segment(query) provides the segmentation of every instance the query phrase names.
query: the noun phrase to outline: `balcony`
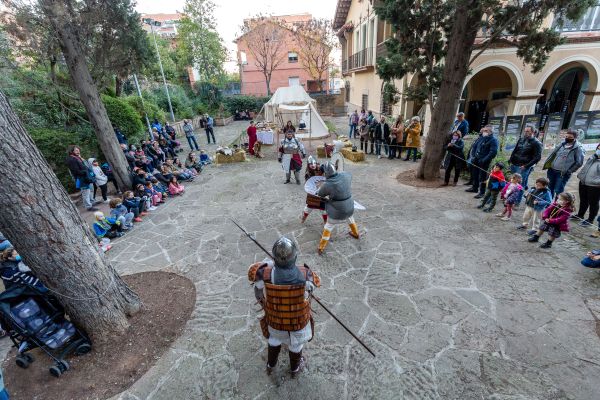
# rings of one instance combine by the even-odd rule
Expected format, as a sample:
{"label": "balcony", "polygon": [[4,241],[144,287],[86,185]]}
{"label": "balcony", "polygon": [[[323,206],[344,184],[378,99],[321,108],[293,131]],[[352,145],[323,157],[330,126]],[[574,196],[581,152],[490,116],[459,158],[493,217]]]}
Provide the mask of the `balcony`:
{"label": "balcony", "polygon": [[368,47],[352,55],[347,59],[342,62],[342,72],[345,73],[362,69],[365,70],[369,68],[374,66],[373,47]]}

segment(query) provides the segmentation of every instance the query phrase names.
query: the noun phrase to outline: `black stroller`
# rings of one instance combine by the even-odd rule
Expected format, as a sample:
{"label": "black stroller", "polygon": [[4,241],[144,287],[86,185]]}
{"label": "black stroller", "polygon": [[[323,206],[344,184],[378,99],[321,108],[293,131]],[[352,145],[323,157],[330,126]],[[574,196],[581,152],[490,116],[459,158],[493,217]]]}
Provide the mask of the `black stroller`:
{"label": "black stroller", "polygon": [[29,286],[19,285],[8,289],[0,294],[0,321],[3,327],[8,333],[18,352],[15,363],[22,368],[26,368],[35,360],[29,351],[38,347],[52,358],[56,363],[49,370],[52,375],[58,378],[63,373],[69,369],[69,364],[64,358],[70,354],[80,355],[88,353],[91,349],[91,341],[85,333],[74,326],[70,321],[66,320],[64,310],[56,299]]}

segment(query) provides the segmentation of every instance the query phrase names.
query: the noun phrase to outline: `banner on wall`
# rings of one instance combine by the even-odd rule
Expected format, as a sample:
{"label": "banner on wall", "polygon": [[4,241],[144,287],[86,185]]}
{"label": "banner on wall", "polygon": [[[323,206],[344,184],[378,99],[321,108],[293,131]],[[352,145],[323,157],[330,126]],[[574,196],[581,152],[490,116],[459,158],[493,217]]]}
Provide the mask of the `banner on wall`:
{"label": "banner on wall", "polygon": [[560,132],[561,132],[565,116],[565,113],[553,113],[548,116],[544,133],[544,137],[539,139],[543,142],[545,149],[553,149],[560,140]]}
{"label": "banner on wall", "polygon": [[521,133],[523,116],[519,115],[517,116],[510,116],[506,117],[506,122],[502,144],[502,149],[506,151],[512,151],[515,147]]}

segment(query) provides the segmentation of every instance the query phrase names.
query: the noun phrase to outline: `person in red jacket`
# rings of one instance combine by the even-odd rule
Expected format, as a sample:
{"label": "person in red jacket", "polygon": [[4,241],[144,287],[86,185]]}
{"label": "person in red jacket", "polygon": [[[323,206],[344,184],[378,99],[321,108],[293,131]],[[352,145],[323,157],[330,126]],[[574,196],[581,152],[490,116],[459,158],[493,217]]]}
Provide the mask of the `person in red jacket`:
{"label": "person in red jacket", "polygon": [[482,199],[480,204],[477,208],[481,209],[485,212],[491,212],[495,206],[499,192],[502,190],[506,183],[505,178],[502,171],[504,168],[504,163],[499,162],[494,165],[487,181],[486,187],[486,191]]}
{"label": "person in red jacket", "polygon": [[249,144],[248,151],[249,149],[249,154],[254,155],[255,155],[254,146],[257,140],[257,129],[255,125],[254,121],[250,121],[250,125],[247,129],[247,132]]}
{"label": "person in red jacket", "polygon": [[573,195],[567,192],[558,194],[557,201],[553,203],[543,211],[542,216],[543,222],[538,229],[538,231],[527,240],[530,242],[538,242],[544,232],[548,232],[549,237],[547,241],[539,246],[542,248],[551,248],[554,240],[561,236],[561,232],[569,232],[569,218],[574,209],[573,204],[575,199]]}

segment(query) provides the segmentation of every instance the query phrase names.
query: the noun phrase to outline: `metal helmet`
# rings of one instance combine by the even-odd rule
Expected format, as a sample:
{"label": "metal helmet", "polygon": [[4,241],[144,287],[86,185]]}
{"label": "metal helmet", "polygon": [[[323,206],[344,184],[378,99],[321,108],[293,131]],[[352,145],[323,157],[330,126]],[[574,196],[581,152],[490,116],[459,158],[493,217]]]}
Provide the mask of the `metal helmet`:
{"label": "metal helmet", "polygon": [[324,168],[324,174],[326,178],[328,178],[336,174],[336,169],[334,164],[328,161],[325,165]]}
{"label": "metal helmet", "polygon": [[276,266],[280,268],[289,268],[296,265],[295,264],[297,257],[298,250],[295,242],[287,237],[283,236],[277,240],[273,246],[272,253],[274,260]]}
{"label": "metal helmet", "polygon": [[309,166],[313,169],[316,168],[317,162],[315,158],[311,155],[310,157],[309,155],[307,162]]}

